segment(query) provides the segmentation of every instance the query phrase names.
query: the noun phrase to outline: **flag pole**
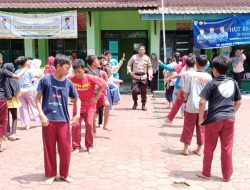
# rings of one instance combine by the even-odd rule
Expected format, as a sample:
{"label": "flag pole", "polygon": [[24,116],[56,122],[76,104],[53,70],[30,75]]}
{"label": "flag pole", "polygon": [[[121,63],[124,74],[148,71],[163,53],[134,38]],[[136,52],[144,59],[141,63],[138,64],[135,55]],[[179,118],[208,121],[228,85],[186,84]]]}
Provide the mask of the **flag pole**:
{"label": "flag pole", "polygon": [[164,63],[168,62],[167,61],[166,52],[166,42],[165,27],[165,22],[164,7],[164,0],[161,0],[162,6],[161,4],[162,14],[162,27],[163,31],[162,29],[163,35],[163,42],[164,56]]}
{"label": "flag pole", "polygon": [[[166,51],[166,42],[165,27],[165,22],[164,7],[164,0],[161,0],[161,8],[162,12],[161,10],[162,16],[162,25],[163,39],[163,43],[164,57],[164,61],[162,62],[166,63],[167,62]],[[158,91],[159,89],[159,70],[158,72]]]}

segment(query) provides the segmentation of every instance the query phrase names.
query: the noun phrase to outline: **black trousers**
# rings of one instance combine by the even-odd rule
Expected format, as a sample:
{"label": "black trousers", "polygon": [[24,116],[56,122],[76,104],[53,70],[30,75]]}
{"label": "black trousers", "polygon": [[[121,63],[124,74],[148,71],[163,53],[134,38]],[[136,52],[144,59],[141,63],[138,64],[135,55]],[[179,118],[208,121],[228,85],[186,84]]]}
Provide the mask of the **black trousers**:
{"label": "black trousers", "polygon": [[153,73],[153,78],[151,82],[151,92],[152,92],[158,89],[158,70],[154,75]]}
{"label": "black trousers", "polygon": [[174,89],[174,86],[171,86],[167,89],[166,87],[165,92],[165,96],[167,100],[169,103],[172,102],[172,97]]}
{"label": "black trousers", "polygon": [[241,88],[241,80],[243,76],[243,73],[245,72],[235,73],[233,71],[233,78],[237,83],[239,87],[240,90]]}
{"label": "black trousers", "polygon": [[146,104],[147,98],[147,80],[145,79],[146,80],[133,79],[132,82],[132,96],[134,103],[135,104],[137,105],[138,98],[138,94],[141,94],[141,102],[144,106]]}
{"label": "black trousers", "polygon": [[[18,120],[17,115],[17,108],[9,108],[8,111],[8,122],[7,133],[8,131],[9,135],[16,134],[17,124],[17,118]],[[12,117],[12,128],[10,125],[10,113]]]}
{"label": "black trousers", "polygon": [[98,123],[100,126],[103,122],[103,116],[104,112],[103,114],[104,110],[103,108],[105,107],[101,106],[98,108],[99,119],[98,117]]}

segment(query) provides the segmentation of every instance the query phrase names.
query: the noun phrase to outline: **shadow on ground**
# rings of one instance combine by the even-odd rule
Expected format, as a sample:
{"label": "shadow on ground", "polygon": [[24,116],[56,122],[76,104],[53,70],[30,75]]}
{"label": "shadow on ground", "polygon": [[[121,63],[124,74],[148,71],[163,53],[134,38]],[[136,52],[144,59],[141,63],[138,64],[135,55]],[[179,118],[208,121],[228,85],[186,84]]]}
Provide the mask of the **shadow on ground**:
{"label": "shadow on ground", "polygon": [[21,184],[28,184],[32,182],[43,182],[45,180],[44,175],[43,173],[38,173],[36,174],[27,174],[15,177],[10,180],[12,180],[16,181]]}
{"label": "shadow on ground", "polygon": [[160,136],[169,137],[174,137],[179,138],[180,136],[180,134],[171,134],[163,132],[160,132],[159,134]]}

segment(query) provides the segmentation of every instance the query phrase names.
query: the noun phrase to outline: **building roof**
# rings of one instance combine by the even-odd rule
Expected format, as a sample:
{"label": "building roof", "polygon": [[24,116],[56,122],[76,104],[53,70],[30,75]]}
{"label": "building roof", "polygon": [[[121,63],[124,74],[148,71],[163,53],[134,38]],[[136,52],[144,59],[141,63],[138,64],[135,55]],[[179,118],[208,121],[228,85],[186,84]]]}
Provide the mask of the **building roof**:
{"label": "building roof", "polygon": [[250,0],[164,0],[164,8],[159,7],[158,9],[140,9],[139,12],[141,14],[163,14],[161,13],[170,14],[212,14],[210,13],[217,14],[225,14],[250,13]]}
{"label": "building roof", "polygon": [[0,9],[68,9],[73,8],[71,9],[78,8],[141,8],[158,7],[159,5],[159,0],[0,0]]}

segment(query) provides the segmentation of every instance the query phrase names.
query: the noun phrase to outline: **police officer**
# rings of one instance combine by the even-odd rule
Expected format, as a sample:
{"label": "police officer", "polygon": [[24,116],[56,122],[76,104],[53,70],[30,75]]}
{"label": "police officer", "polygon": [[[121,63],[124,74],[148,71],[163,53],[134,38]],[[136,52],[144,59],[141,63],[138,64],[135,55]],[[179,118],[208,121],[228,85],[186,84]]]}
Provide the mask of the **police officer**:
{"label": "police officer", "polygon": [[147,98],[147,76],[149,76],[149,80],[151,81],[153,77],[153,72],[152,65],[150,59],[146,54],[145,56],[145,50],[146,52],[145,46],[141,45],[140,45],[138,49],[138,54],[133,55],[129,61],[127,67],[127,73],[131,76],[132,80],[132,88],[131,86],[132,92],[132,96],[134,103],[133,108],[131,109],[136,110],[138,105],[137,103],[138,97],[137,97],[140,92],[141,95],[142,109],[143,111],[147,111],[146,107],[145,106]]}

